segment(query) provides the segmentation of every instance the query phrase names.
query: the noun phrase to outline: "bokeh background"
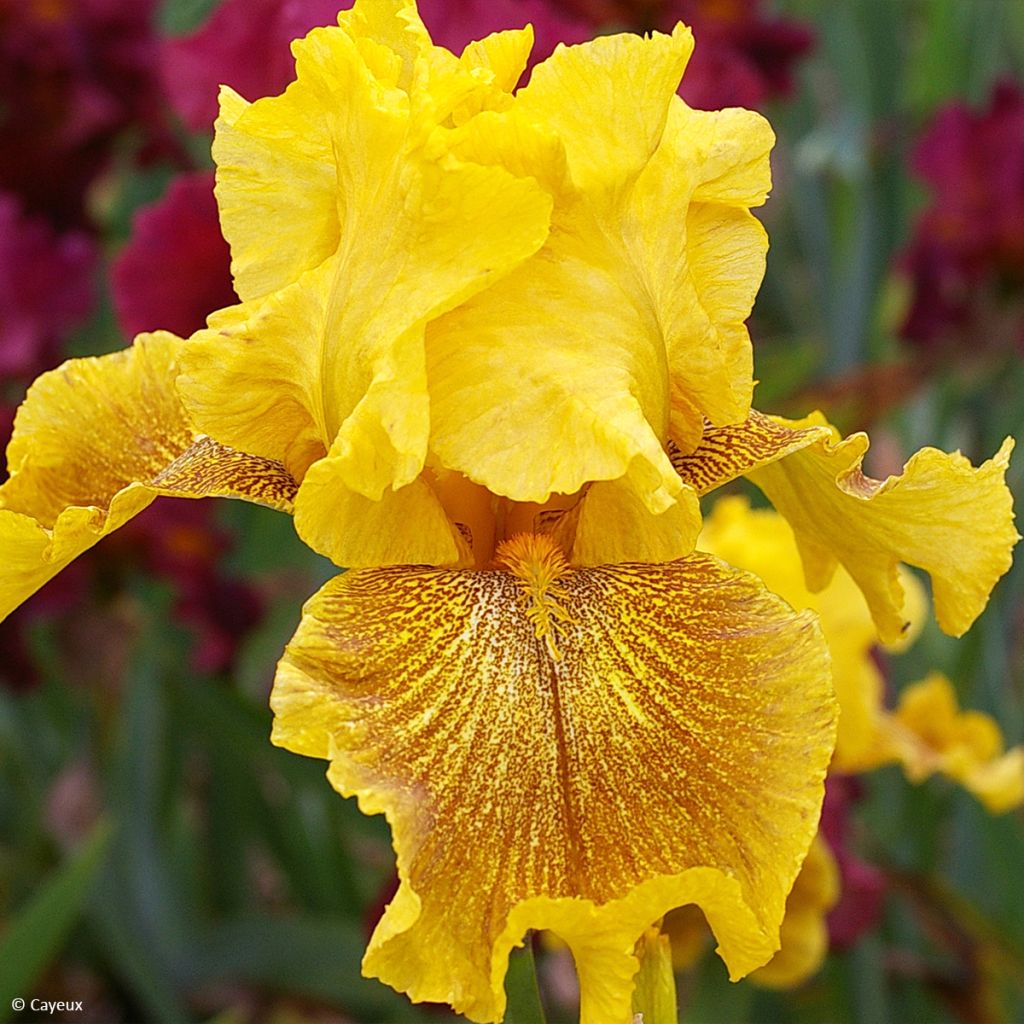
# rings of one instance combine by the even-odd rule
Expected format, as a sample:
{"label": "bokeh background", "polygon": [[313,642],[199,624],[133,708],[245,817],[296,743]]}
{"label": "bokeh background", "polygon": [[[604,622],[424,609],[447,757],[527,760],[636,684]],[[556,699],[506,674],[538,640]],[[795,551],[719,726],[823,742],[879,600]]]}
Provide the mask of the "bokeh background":
{"label": "bokeh background", "polygon": [[[298,621],[300,605],[334,570],[297,541],[287,517],[242,504],[163,500],[78,562],[0,626],[0,1019],[14,996],[84,1001],[75,1022],[367,1022],[451,1020],[444,1008],[418,1008],[358,972],[367,936],[396,882],[384,821],[363,817],[324,782],[324,765],[270,747],[267,699],[276,659]],[[1010,0],[789,0],[423,0],[420,8],[437,41],[454,49],[496,28],[535,23],[538,56],[601,32],[692,24],[698,45],[681,92],[694,107],[748,106],[766,112],[780,137],[773,159],[775,191],[761,215],[772,237],[767,276],[752,318],[760,409],[797,415],[819,406],[844,430],[870,429],[869,473],[884,477],[925,443],[984,460],[1007,434],[1024,436],[1024,5]],[[233,302],[226,247],[218,234],[209,147],[219,81],[252,98],[281,90],[290,77],[288,40],[334,18],[334,0],[0,0],[0,440],[32,378],[67,357],[111,352],[147,328],[192,333],[210,311]],[[1024,1020],[1024,821],[1019,810],[995,817],[947,778],[912,786],[895,766],[862,777],[830,779],[828,836],[842,872],[844,896],[829,916],[830,952],[821,970],[792,991],[730,983],[713,954],[679,974],[680,1016],[686,1022],[1006,1022]],[[907,653],[878,656],[892,697],[934,668],[949,675],[963,704],[995,716],[1009,746],[1024,740],[1024,566],[1020,557],[969,635],[953,642],[931,625]],[[537,943],[537,968],[549,1021],[574,1020],[572,968],[564,951]],[[1024,499],[1024,456],[1018,451],[1009,484]]]}

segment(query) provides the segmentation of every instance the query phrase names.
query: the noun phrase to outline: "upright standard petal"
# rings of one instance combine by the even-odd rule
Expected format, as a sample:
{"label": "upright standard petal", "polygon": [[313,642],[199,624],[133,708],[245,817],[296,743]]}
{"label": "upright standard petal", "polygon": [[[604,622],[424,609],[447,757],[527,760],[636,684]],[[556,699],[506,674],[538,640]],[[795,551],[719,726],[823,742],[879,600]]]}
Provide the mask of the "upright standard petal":
{"label": "upright standard petal", "polygon": [[175,394],[173,384],[184,342],[170,334],[141,335],[133,347],[103,357],[73,360],[37,379],[18,414],[8,452],[10,478],[0,489],[0,559],[6,567],[0,575],[0,618],[6,615],[78,555],[144,509],[159,494],[193,497],[218,495],[243,498],[290,512],[297,485],[281,464],[235,451],[196,435]]}
{"label": "upright standard petal", "polygon": [[691,30],[679,23],[670,36],[654,32],[649,38],[626,33],[600,37],[579,46],[559,46],[548,59],[534,68],[529,85],[518,93],[517,105],[528,119],[547,125],[564,141],[572,179],[582,192],[617,192],[630,184],[642,170],[662,141],[668,109],[694,46]]}
{"label": "upright standard petal", "polygon": [[372,938],[363,969],[419,1000],[445,1000],[475,1021],[497,1020],[505,1007],[502,984],[510,950],[530,927],[554,930],[571,946],[581,977],[583,1022],[628,1021],[637,938],[670,907],[697,901],[706,913],[734,978],[765,962],[775,949],[787,893],[815,831],[825,769],[832,747],[835,711],[823,642],[813,616],[797,615],[754,580],[705,555],[666,564],[571,569],[547,538],[523,536],[502,547],[497,570],[451,571],[414,567],[353,571],[331,582],[307,605],[302,623],[279,666],[273,697],[275,742],[294,751],[331,760],[329,779],[344,794],[357,796],[365,813],[386,813],[393,831],[402,884]]}
{"label": "upright standard petal", "polygon": [[743,420],[749,410],[753,385],[751,344],[745,325],[764,273],[768,243],[765,231],[747,208],[764,203],[770,185],[769,153],[775,136],[765,119],[744,109],[713,112],[691,110],[677,97],[672,98],[662,142],[636,183],[624,227],[631,257],[651,294],[666,348],[672,388],[670,436],[687,451],[699,434],[704,417],[716,425]]}
{"label": "upright standard petal", "polygon": [[[263,176],[280,189],[289,178],[277,160],[306,128],[293,109],[301,97],[305,116],[323,127],[328,149],[313,162],[332,168],[329,202],[314,218],[336,222],[337,241],[330,253],[322,246],[311,259],[292,260],[286,273],[274,271],[273,292],[218,314],[190,345],[179,387],[194,420],[207,433],[224,443],[282,461],[299,480],[311,463],[330,452],[330,475],[338,488],[379,501],[385,489],[411,484],[424,465],[429,424],[422,338],[423,325],[504,274],[539,248],[547,234],[551,200],[535,181],[454,158],[444,145],[443,131],[427,149],[416,142],[410,96],[399,88],[380,84],[350,35],[341,29],[321,29],[297,44],[299,79],[283,97],[260,100],[239,116],[269,139],[263,150],[240,140],[239,165],[260,170],[254,193],[261,195]],[[275,234],[266,234],[266,210],[232,177],[232,189],[255,243],[275,251],[252,250],[252,264],[266,270],[281,255]],[[225,170],[219,189],[222,205],[227,201]]]}
{"label": "upright standard petal", "polygon": [[[544,502],[551,493],[574,493],[587,482],[621,480],[649,512],[660,516],[677,501],[682,490],[664,450],[669,438],[699,440],[705,416],[721,422],[746,416],[752,385],[750,346],[743,323],[764,269],[765,232],[743,207],[765,197],[771,132],[758,116],[737,111],[719,118],[686,109],[669,84],[690,49],[686,33],[646,39],[607,39],[558,51],[517,97],[508,123],[517,126],[515,145],[480,119],[455,148],[537,177],[555,194],[551,234],[542,250],[505,279],[429,326],[427,344],[433,449],[445,465],[514,500]],[[605,81],[637,115],[616,121],[584,87],[592,79]],[[515,456],[526,441],[545,456],[525,461]],[[631,558],[647,558],[647,545],[629,553]],[[560,168],[556,146],[566,154]]]}
{"label": "upright standard petal", "polygon": [[[793,526],[810,589],[819,590],[828,583],[838,563],[843,565],[864,593],[883,642],[897,640],[904,629],[903,595],[897,571],[900,561],[924,569],[931,576],[936,617],[942,630],[956,636],[963,634],[986,605],[992,587],[1011,565],[1013,546],[1019,538],[1013,524],[1012,496],[1004,481],[1013,440],[1008,438],[995,456],[976,469],[959,453],[948,454],[929,447],[914,454],[901,474],[879,482],[864,475],[860,465],[870,442],[862,432],[841,441],[834,428],[829,436],[748,474]],[[792,428],[826,425],[819,413],[799,422],[779,421]]]}

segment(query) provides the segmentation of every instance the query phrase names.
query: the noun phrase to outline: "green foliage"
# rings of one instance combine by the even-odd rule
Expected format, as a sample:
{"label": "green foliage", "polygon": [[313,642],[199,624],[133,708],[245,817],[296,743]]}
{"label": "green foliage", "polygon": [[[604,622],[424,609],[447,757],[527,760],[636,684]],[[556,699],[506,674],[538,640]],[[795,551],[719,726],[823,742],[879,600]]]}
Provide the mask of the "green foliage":
{"label": "green foliage", "polygon": [[87,901],[108,850],[110,834],[106,825],[100,822],[78,853],[58,868],[44,886],[16,914],[0,937],[0,1006],[10,1006],[12,1000],[33,990],[45,968],[59,955],[68,934],[77,922]]}

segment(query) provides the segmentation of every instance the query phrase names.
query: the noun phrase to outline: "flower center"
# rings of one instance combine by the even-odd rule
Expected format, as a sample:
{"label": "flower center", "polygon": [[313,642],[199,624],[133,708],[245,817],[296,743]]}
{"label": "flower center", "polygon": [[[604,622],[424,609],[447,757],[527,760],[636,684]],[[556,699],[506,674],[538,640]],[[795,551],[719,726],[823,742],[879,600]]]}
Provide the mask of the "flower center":
{"label": "flower center", "polygon": [[544,534],[520,533],[501,543],[495,554],[495,565],[511,572],[522,591],[527,615],[534,627],[535,636],[544,639],[552,658],[559,659],[558,638],[558,624],[572,620],[562,603],[569,595],[560,582],[571,570],[563,552],[554,540]]}
{"label": "flower center", "polygon": [[[493,493],[459,473],[434,467],[428,471],[427,478],[449,518],[460,530],[472,550],[475,568],[485,568],[494,564],[504,542],[521,535],[548,534],[555,520],[579,502],[583,492],[571,495],[555,494],[545,503],[519,502]],[[556,542],[549,538],[547,544],[560,552]]]}

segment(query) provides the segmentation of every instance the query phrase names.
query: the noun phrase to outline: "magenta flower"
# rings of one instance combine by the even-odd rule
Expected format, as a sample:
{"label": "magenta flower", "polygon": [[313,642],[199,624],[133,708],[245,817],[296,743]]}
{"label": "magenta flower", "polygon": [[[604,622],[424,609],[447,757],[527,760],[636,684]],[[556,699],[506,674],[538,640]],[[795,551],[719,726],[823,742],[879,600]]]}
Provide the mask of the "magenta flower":
{"label": "magenta flower", "polygon": [[183,122],[194,131],[211,132],[218,109],[217,97],[220,84],[228,84],[248,99],[280,93],[294,76],[294,61],[289,48],[292,40],[303,37],[312,27],[335,24],[338,10],[345,5],[344,0],[224,0],[198,29],[188,35],[167,41],[162,49],[161,68],[167,94]]}
{"label": "magenta flower", "polygon": [[1004,80],[995,87],[986,109],[976,112],[958,101],[940,110],[912,153],[912,169],[931,187],[932,201],[919,218],[901,262],[910,279],[913,298],[900,335],[920,346],[976,345],[986,339],[991,347],[1017,347],[1024,352],[1024,91],[1018,83]]}
{"label": "magenta flower", "polygon": [[93,277],[96,255],[92,241],[80,231],[59,235],[43,220],[25,215],[18,200],[13,196],[0,192],[0,384],[16,379],[30,379],[57,362],[66,334],[89,315],[94,299]]}
{"label": "magenta flower", "polygon": [[207,314],[236,302],[229,269],[230,252],[220,230],[213,190],[213,171],[200,171],[178,176],[161,199],[136,213],[132,236],[112,266],[113,297],[121,330],[127,337],[159,327],[186,336],[204,326]]}
{"label": "magenta flower", "polygon": [[788,95],[793,88],[793,66],[814,47],[814,34],[810,27],[795,20],[766,15],[759,0],[669,0],[664,6],[662,25],[681,20],[691,26],[698,43],[679,92],[687,102],[698,109],[716,109],[723,106],[738,106],[759,109],[769,100]]}
{"label": "magenta flower", "polygon": [[114,143],[126,125],[140,125],[157,135],[161,117],[158,84],[152,70],[156,65],[158,47],[153,27],[156,0],[0,0],[0,131],[4,141],[0,151],[0,188],[20,194],[28,210],[44,214],[60,226],[86,223],[88,189],[108,163]]}

